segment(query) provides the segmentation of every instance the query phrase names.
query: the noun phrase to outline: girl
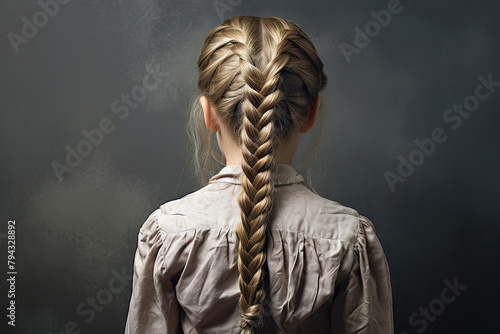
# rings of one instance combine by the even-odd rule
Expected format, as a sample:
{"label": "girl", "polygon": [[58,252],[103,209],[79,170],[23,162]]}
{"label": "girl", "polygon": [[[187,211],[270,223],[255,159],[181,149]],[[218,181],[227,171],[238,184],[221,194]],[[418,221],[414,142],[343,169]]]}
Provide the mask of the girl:
{"label": "girl", "polygon": [[206,38],[198,61],[200,97],[193,109],[190,120],[195,142],[202,141],[209,146],[203,158],[197,157],[193,160],[201,172],[214,154],[207,131],[214,132],[224,160],[221,170],[200,190],[164,204],[152,213],[140,229],[134,266],[133,289],[125,331],[129,334],[164,333],[369,333],[392,334],[393,330],[392,295],[388,263],[370,220],[350,208],[320,196],[305,185],[303,177],[291,165],[301,135],[313,127],[321,100],[318,93],[326,87],[327,79],[313,43],[299,26],[290,21],[274,17],[234,16],[212,30]]}

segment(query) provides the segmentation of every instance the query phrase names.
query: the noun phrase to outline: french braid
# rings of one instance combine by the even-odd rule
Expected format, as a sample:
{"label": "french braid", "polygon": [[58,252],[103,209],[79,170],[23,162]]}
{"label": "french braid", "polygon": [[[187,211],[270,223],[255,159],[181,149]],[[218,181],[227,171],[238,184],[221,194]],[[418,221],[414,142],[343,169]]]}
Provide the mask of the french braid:
{"label": "french braid", "polygon": [[267,229],[272,215],[274,186],[271,176],[276,160],[273,153],[277,145],[286,139],[290,129],[298,124],[305,116],[311,103],[326,84],[326,75],[322,72],[323,65],[309,39],[297,25],[290,21],[274,18],[261,18],[254,16],[237,16],[225,21],[207,36],[198,61],[199,75],[198,88],[216,107],[218,116],[232,128],[241,148],[242,155],[240,181],[242,190],[237,199],[240,210],[240,219],[235,229],[239,240],[238,251],[238,262],[241,318],[239,326],[241,334],[257,333],[262,330],[267,312],[265,308],[266,290],[265,280],[266,266]]}

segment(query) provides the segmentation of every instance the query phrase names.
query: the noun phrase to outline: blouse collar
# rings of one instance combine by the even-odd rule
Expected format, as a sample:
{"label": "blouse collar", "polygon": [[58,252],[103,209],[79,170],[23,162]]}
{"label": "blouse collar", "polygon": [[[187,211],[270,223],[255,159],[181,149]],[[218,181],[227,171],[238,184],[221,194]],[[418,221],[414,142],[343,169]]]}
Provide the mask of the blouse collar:
{"label": "blouse collar", "polygon": [[[275,168],[271,174],[271,178],[275,186],[300,183],[305,181],[303,176],[295,170],[292,166],[285,164],[276,164]],[[209,183],[223,183],[240,184],[239,176],[242,171],[241,165],[227,165],[221,169],[219,173],[213,176],[209,181]]]}

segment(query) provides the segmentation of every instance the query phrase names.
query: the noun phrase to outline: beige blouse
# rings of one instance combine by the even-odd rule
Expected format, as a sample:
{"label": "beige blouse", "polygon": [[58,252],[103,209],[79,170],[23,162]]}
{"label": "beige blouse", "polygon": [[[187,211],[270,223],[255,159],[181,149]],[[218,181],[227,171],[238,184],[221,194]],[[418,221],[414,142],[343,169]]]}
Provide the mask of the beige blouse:
{"label": "beige blouse", "polygon": [[[372,223],[353,209],[319,196],[305,186],[303,177],[290,165],[278,164],[272,178],[275,186],[273,219],[268,232],[267,263],[269,270],[268,314],[263,333],[321,333],[350,334],[354,333],[389,334],[394,333],[391,283],[388,264]],[[237,196],[241,190],[239,182],[240,165],[228,165],[211,178],[208,185],[179,199],[165,203],[152,213],[140,229],[134,267],[133,288],[125,330],[125,334],[204,333],[235,333],[238,328],[239,305],[237,236],[234,229],[240,217]]]}

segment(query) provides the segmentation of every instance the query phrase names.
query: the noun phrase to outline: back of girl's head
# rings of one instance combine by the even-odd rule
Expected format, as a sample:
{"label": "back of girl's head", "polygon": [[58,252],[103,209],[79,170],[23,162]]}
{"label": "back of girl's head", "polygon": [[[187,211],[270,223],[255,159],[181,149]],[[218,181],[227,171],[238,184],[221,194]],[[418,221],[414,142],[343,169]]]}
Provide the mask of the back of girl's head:
{"label": "back of girl's head", "polygon": [[[299,126],[317,97],[319,92],[325,88],[327,80],[322,63],[311,40],[298,25],[291,21],[273,17],[260,17],[245,15],[230,18],[211,31],[206,38],[198,62],[199,79],[198,86],[201,95],[205,96],[215,110],[220,122],[224,122],[231,131],[231,135],[240,146],[242,154],[241,192],[238,198],[241,214],[236,230],[239,239],[238,260],[241,319],[239,326],[242,333],[257,333],[264,323],[266,291],[264,282],[266,271],[266,231],[271,219],[274,189],[271,174],[276,162],[273,152],[281,143],[286,142],[292,130]],[[198,135],[208,148],[205,159],[214,154],[210,137],[204,128],[202,111],[199,106],[192,109],[191,120],[192,131],[201,131]],[[198,168],[207,167],[204,159],[194,158]]]}

